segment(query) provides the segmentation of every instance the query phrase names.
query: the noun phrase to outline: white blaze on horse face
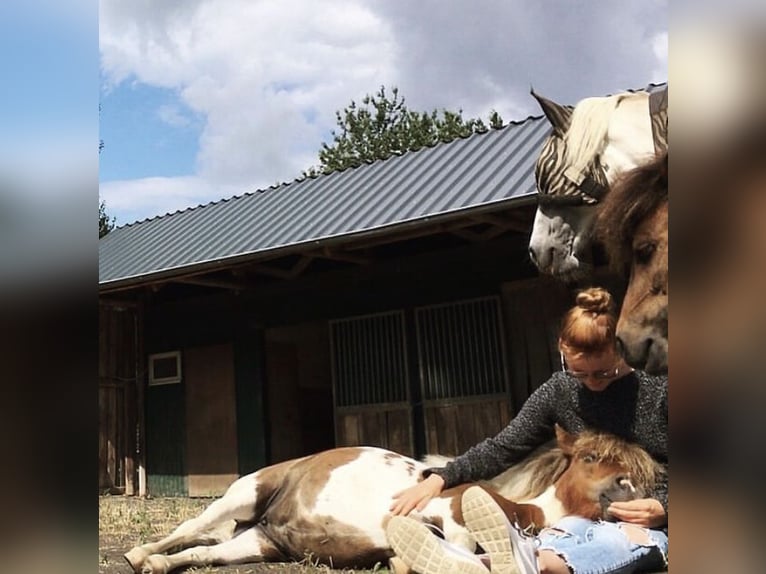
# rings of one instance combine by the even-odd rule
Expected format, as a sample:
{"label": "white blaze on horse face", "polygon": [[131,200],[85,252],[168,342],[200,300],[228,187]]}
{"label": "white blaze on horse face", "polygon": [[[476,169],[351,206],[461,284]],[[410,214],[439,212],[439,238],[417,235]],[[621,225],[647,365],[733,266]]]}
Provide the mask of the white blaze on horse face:
{"label": "white blaze on horse face", "polygon": [[365,532],[375,544],[387,548],[388,544],[382,522],[382,517],[388,515],[394,494],[415,484],[420,473],[426,466],[410,458],[398,455],[394,456],[388,451],[368,446],[358,458],[332,471],[324,488],[318,493],[314,507],[308,510],[311,515],[329,516],[338,521],[352,526]]}

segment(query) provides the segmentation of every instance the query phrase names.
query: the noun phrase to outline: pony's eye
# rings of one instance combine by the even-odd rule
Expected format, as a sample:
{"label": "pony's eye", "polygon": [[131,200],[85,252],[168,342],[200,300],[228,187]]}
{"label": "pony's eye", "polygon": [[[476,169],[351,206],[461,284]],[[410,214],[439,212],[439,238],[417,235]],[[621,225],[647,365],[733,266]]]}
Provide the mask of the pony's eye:
{"label": "pony's eye", "polygon": [[637,263],[643,265],[647,264],[651,259],[653,255],[656,250],[656,244],[652,242],[647,242],[639,245],[634,249],[634,256]]}
{"label": "pony's eye", "polygon": [[597,458],[594,454],[587,454],[582,457],[583,462],[588,463],[592,463],[596,462]]}

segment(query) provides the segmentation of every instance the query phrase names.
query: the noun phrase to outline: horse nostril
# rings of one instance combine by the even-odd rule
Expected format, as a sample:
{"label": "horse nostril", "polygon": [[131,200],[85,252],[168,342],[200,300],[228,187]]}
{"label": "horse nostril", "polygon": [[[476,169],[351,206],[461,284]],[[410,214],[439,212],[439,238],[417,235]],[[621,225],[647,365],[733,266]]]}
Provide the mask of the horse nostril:
{"label": "horse nostril", "polygon": [[535,251],[531,246],[528,250],[531,261],[535,264],[537,264],[537,259]]}

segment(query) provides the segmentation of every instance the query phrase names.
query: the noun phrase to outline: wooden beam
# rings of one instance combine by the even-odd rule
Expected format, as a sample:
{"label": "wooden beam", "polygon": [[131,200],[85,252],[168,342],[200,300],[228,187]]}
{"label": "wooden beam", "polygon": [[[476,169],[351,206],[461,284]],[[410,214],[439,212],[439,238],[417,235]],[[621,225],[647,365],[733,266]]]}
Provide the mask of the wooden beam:
{"label": "wooden beam", "polygon": [[180,283],[208,287],[212,287],[226,289],[236,291],[241,291],[253,286],[251,282],[222,279],[212,277],[198,276],[194,276],[176,280],[175,282]]}
{"label": "wooden beam", "polygon": [[359,265],[366,265],[372,263],[371,259],[358,256],[345,252],[334,250],[327,247],[312,253],[316,256],[337,261],[352,263]]}
{"label": "wooden beam", "polygon": [[382,237],[371,238],[365,241],[360,241],[348,246],[345,250],[357,250],[400,242],[436,234],[445,233],[449,233],[454,230],[472,226],[475,222],[467,219],[447,224],[442,223],[427,227],[415,228],[405,232]]}

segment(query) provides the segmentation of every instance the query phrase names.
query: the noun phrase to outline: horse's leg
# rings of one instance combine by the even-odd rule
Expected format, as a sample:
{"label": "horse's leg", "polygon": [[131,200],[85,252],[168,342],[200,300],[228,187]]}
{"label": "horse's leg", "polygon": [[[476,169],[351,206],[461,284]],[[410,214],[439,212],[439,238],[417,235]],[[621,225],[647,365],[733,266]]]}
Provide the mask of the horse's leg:
{"label": "horse's leg", "polygon": [[234,530],[234,522],[227,533],[220,529],[223,523],[235,520],[246,522],[254,519],[258,494],[258,481],[255,473],[236,480],[229,488],[223,497],[215,501],[198,516],[182,523],[171,534],[159,541],[135,547],[124,556],[135,572],[140,574],[143,563],[149,555],[159,554],[173,547],[185,547],[202,541],[219,542],[231,538]]}
{"label": "horse's leg", "polygon": [[167,555],[156,554],[148,557],[143,564],[140,574],[165,574],[180,567],[197,566],[216,564],[235,564],[251,562],[278,561],[285,558],[278,549],[265,535],[260,527],[256,525],[236,534],[232,539],[213,546],[199,546],[187,549],[175,554]]}

